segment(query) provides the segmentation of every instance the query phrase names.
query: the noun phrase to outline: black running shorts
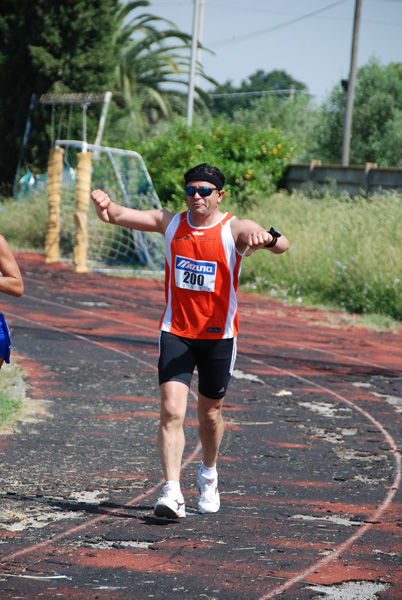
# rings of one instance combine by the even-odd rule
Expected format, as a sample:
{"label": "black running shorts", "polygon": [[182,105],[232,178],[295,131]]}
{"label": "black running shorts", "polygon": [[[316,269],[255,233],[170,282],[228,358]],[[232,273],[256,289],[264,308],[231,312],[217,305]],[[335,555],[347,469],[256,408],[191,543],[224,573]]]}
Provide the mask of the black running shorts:
{"label": "black running shorts", "polygon": [[198,370],[198,389],[200,394],[211,399],[219,399],[225,396],[233,370],[237,351],[236,338],[212,340],[183,338],[162,330],[160,335],[158,368],[160,385],[169,381],[179,381],[190,387],[192,376],[196,365]]}

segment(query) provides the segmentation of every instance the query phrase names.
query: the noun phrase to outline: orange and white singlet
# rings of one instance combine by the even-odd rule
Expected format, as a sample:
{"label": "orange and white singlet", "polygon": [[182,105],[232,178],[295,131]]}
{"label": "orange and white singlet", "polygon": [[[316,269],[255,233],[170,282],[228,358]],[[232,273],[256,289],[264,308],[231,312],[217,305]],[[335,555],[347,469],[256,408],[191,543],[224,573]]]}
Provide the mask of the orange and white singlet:
{"label": "orange and white singlet", "polygon": [[238,332],[238,313],[236,293],[238,286],[242,255],[236,249],[229,222],[234,218],[232,214],[226,213],[219,222],[207,227],[195,227],[191,225],[187,212],[175,215],[165,231],[165,291],[166,307],[160,322],[160,329],[182,337],[204,339],[234,338]]}

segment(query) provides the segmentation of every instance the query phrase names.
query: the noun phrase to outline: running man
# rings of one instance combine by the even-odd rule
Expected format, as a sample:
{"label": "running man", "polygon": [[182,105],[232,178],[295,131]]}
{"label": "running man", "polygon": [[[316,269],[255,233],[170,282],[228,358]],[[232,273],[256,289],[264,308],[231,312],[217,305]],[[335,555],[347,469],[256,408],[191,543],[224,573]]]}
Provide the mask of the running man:
{"label": "running man", "polygon": [[140,211],[121,206],[111,201],[108,195],[99,189],[91,194],[99,218],[105,222],[137,230],[162,233],[165,237],[165,291],[166,307],[160,321],[160,334],[158,367],[161,402],[158,448],[165,480],[163,495],[154,506],[155,515],[171,518],[185,517],[185,505],[180,486],[180,474],[185,442],[183,425],[186,413],[188,394],[194,369],[197,365],[199,379],[198,404],[199,435],[203,452],[203,459],[198,475],[199,492],[198,505],[200,513],[216,513],[220,507],[216,464],[224,430],[222,407],[235,362],[238,327],[237,289],[242,257],[247,256],[259,249],[267,249],[275,254],[281,254],[289,248],[288,239],[273,228],[269,230],[248,219],[239,220],[231,214],[221,212],[219,206],[224,196],[225,177],[219,169],[203,163],[187,171],[184,176],[188,211],[176,214],[162,209]]}
{"label": "running man", "polygon": [[[24,288],[21,273],[17,263],[5,238],[0,234],[0,292],[13,296],[19,297],[23,294]],[[0,311],[0,369],[4,362],[10,363],[10,346],[11,348],[10,333],[6,321],[2,313]]]}

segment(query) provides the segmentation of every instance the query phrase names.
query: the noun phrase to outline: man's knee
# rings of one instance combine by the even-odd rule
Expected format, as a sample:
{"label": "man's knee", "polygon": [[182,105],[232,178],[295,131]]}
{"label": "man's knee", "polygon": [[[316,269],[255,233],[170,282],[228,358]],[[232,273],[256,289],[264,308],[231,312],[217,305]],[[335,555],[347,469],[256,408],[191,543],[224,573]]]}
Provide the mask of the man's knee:
{"label": "man's knee", "polygon": [[182,424],[184,421],[186,412],[188,388],[181,384],[177,385],[177,382],[170,382],[161,386],[161,405],[160,416],[162,425],[167,424]]}
{"label": "man's knee", "polygon": [[221,403],[220,401],[217,405],[209,406],[202,405],[199,404],[198,416],[200,425],[206,429],[214,430],[222,422]]}
{"label": "man's knee", "polygon": [[179,424],[184,422],[185,415],[185,411],[179,406],[174,402],[165,401],[161,403],[160,418],[162,425],[175,423]]}

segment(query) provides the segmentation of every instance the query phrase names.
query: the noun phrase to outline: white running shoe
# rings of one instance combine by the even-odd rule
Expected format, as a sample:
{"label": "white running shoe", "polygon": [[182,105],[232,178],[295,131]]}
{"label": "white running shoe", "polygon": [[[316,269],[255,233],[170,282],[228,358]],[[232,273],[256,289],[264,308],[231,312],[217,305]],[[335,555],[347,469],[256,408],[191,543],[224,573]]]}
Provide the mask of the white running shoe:
{"label": "white running shoe", "polygon": [[176,518],[182,518],[186,516],[185,511],[185,505],[183,496],[181,493],[176,497],[172,494],[172,490],[166,484],[163,489],[163,496],[159,498],[154,507],[154,514],[159,517]]}
{"label": "white running shoe", "polygon": [[198,482],[199,486],[198,506],[200,513],[215,513],[219,511],[220,505],[220,499],[218,489],[218,478],[208,479],[203,476],[199,476]]}

